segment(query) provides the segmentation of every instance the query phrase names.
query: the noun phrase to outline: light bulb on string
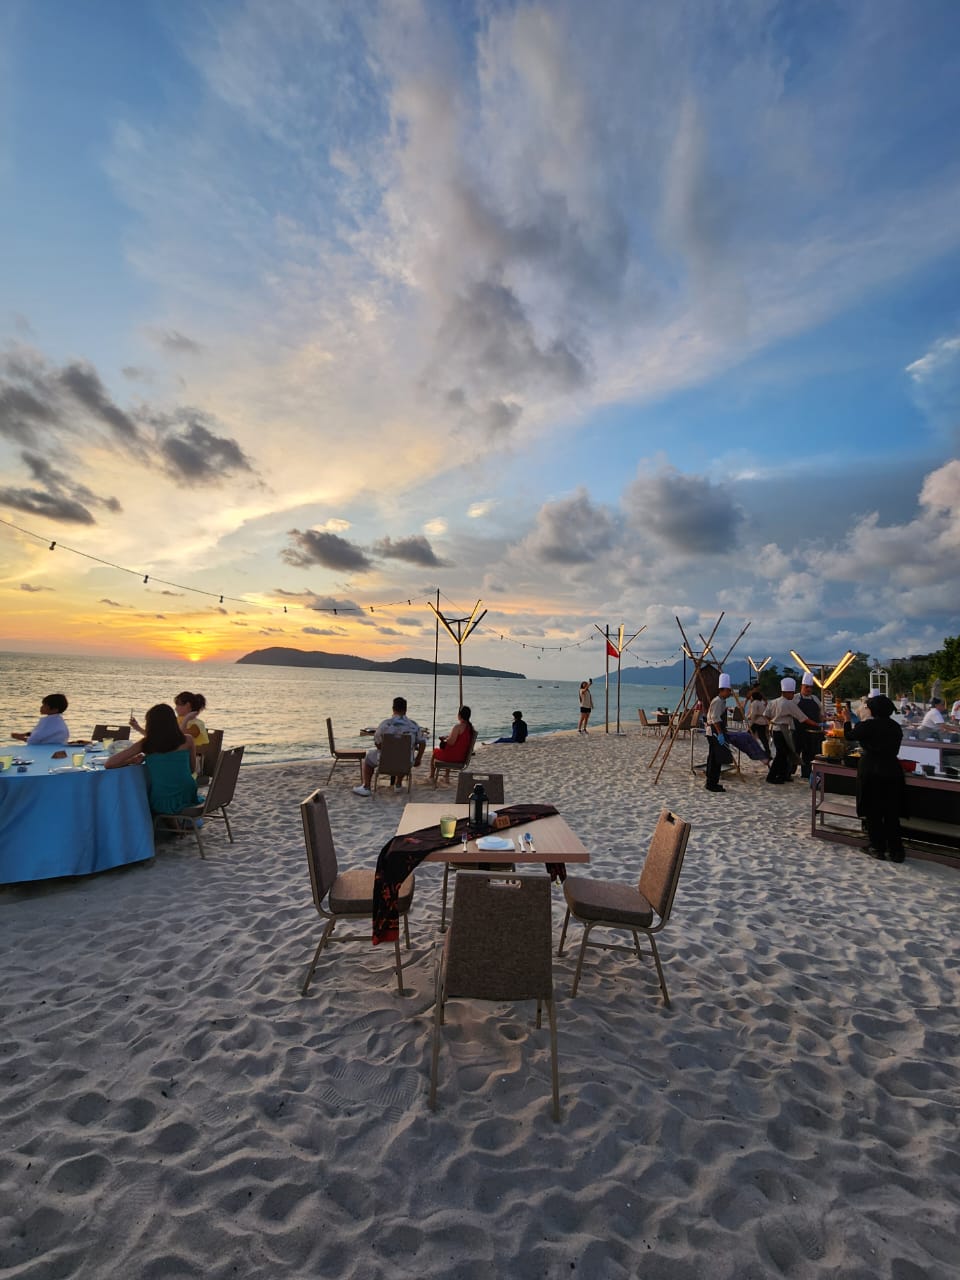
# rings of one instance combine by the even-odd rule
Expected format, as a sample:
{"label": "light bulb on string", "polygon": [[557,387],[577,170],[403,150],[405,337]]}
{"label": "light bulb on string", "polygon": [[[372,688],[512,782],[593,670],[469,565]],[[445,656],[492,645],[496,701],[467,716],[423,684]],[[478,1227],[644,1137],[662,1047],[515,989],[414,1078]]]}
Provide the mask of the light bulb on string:
{"label": "light bulb on string", "polygon": [[55,549],[57,544],[56,541],[51,541],[50,545],[49,546],[49,550],[52,551]]}
{"label": "light bulb on string", "polygon": [[145,575],[143,579],[143,584],[147,584],[149,580],[149,575]]}

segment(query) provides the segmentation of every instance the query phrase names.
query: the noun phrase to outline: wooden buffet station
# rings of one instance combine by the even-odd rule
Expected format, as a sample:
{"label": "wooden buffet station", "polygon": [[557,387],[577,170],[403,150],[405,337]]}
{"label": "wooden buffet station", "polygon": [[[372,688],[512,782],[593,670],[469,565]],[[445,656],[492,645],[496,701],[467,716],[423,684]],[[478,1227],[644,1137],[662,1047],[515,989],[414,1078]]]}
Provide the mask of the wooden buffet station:
{"label": "wooden buffet station", "polygon": [[[960,868],[960,779],[939,775],[931,776],[919,770],[906,775],[906,813],[900,817],[908,857],[937,861]],[[842,761],[818,757],[812,762],[811,793],[811,833],[812,837],[865,848],[868,840],[856,813],[856,767]]]}

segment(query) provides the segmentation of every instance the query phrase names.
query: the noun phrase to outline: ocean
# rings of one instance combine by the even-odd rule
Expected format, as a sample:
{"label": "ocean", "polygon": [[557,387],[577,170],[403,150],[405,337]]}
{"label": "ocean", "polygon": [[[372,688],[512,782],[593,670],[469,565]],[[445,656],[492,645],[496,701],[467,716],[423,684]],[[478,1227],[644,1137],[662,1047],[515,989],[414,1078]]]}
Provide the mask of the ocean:
{"label": "ocean", "polygon": [[[245,744],[244,764],[282,763],[329,757],[324,718],[332,717],[338,747],[369,746],[359,732],[390,715],[393,696],[407,697],[409,715],[438,738],[456,722],[458,684],[456,676],[438,677],[436,720],[433,724],[434,680],[429,676],[207,662],[0,653],[0,741],[34,726],[45,693],[64,692],[70,704],[65,717],[74,738],[88,737],[96,723],[127,723],[132,710],[142,723],[146,708],[185,690],[202,693],[208,701],[203,718],[209,728],[223,728],[225,745]],[[482,741],[509,734],[513,710],[522,710],[532,736],[576,727],[579,707],[577,681],[464,677],[464,697]],[[677,686],[622,685],[620,723],[636,723],[638,706],[651,713],[660,705],[675,706],[683,691]],[[604,730],[604,685],[594,680],[592,728]],[[616,675],[610,682],[610,727],[616,729]]]}

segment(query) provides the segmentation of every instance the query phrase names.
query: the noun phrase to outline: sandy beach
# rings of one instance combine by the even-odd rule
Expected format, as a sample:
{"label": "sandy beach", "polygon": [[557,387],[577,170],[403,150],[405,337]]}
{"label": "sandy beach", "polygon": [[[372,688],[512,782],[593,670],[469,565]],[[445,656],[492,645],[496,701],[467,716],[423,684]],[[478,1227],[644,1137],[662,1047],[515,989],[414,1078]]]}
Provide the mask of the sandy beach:
{"label": "sandy beach", "polygon": [[[318,763],[243,769],[233,811],[236,842],[211,829],[203,862],[192,839],[160,845],[155,862],[90,878],[0,891],[0,1276],[20,1280],[269,1277],[489,1277],[673,1280],[838,1277],[844,1280],[953,1280],[960,1271],[960,1160],[957,1123],[960,1052],[960,873],[937,863],[880,864],[847,847],[810,840],[807,784],[768,788],[750,762],[722,796],[705,793],[680,743],[656,787],[648,764],[656,743],[632,730],[620,738],[598,729],[480,751],[475,767],[505,772],[507,801],[552,801],[591,851],[590,874],[633,881],[661,807],[670,807],[693,825],[673,919],[660,942],[673,1007],[663,1007],[653,967],[618,953],[589,952],[578,998],[569,998],[576,950],[556,959],[562,1122],[551,1121],[548,1033],[533,1029],[533,1007],[451,1001],[441,1058],[438,1112],[426,1108],[432,993],[442,868],[429,864],[418,871],[403,999],[396,994],[390,948],[345,943],[323,956],[307,998],[298,993],[321,928],[310,898],[298,803],[324,785],[341,865],[370,864],[395,827],[407,796],[354,797],[352,772]],[[422,766],[413,798],[435,798]],[[562,892],[554,890],[555,939],[563,919]]]}

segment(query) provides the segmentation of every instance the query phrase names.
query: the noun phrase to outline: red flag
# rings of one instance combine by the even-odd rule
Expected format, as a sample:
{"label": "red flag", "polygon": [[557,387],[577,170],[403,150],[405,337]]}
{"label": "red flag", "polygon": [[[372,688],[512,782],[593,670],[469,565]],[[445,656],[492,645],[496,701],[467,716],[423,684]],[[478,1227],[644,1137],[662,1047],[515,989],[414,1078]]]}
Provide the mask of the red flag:
{"label": "red flag", "polygon": [[617,648],[607,639],[607,655],[614,658],[619,658],[619,654]]}

